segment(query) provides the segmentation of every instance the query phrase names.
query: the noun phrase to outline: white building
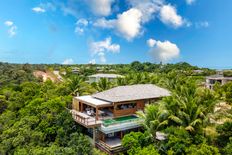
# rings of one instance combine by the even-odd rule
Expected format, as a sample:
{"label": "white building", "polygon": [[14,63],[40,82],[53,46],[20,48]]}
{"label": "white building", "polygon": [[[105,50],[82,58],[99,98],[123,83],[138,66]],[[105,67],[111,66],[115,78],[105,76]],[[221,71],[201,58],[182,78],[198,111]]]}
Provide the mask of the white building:
{"label": "white building", "polygon": [[214,83],[219,83],[221,85],[227,84],[226,83],[231,81],[232,83],[232,77],[226,77],[222,75],[214,75],[206,77],[206,82],[205,84],[206,88],[213,89],[213,86],[216,84]]}
{"label": "white building", "polygon": [[117,78],[123,77],[123,76],[116,74],[93,74],[95,75],[88,76],[89,80],[89,83],[98,82],[100,79],[105,78],[109,80],[110,81],[112,81],[116,79]]}

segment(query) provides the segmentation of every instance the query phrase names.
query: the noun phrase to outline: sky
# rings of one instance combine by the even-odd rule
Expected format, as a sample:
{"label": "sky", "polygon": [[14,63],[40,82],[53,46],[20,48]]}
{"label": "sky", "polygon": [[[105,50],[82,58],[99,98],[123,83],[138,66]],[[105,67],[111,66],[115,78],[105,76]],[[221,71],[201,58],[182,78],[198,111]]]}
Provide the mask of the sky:
{"label": "sky", "polygon": [[232,68],[232,0],[124,0],[20,0],[0,0],[0,61],[14,63],[42,63],[81,64],[93,63],[102,64],[107,64],[130,63],[133,61],[150,62],[159,63],[159,62],[168,63],[185,62],[202,67],[219,68]]}

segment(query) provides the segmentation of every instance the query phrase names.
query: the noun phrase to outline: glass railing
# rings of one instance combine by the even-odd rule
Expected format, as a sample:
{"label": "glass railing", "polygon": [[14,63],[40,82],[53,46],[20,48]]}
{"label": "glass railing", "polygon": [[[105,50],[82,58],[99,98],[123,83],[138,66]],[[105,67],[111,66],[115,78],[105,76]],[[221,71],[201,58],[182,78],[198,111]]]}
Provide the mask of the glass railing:
{"label": "glass railing", "polygon": [[135,119],[121,122],[116,124],[112,124],[107,126],[101,125],[101,127],[99,128],[102,132],[106,134],[114,132],[117,132],[122,130],[126,130],[139,127],[143,125],[141,124],[145,121],[143,119],[139,118],[137,119]]}
{"label": "glass railing", "polygon": [[[125,119],[124,121],[122,116],[122,120],[110,119],[104,120],[102,124],[106,127],[113,125],[121,124],[126,123],[133,122],[137,122],[142,120],[144,120],[140,118],[135,116],[130,116],[133,118]],[[129,116],[124,116],[127,117]]]}

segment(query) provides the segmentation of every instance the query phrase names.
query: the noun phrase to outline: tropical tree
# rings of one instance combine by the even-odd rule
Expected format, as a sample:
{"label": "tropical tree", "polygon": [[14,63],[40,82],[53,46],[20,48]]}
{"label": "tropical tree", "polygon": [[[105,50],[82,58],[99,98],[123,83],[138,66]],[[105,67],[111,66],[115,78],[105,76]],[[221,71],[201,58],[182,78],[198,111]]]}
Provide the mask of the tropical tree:
{"label": "tropical tree", "polygon": [[113,83],[111,83],[108,79],[104,78],[101,78],[98,82],[93,84],[93,85],[97,91],[101,92],[102,91],[107,90],[113,87]]}
{"label": "tropical tree", "polygon": [[73,96],[80,95],[90,94],[89,93],[95,92],[95,90],[90,86],[92,85],[90,85],[84,81],[84,79],[79,76],[74,76],[76,77],[73,77],[68,81],[67,86],[68,86],[70,90],[70,94]]}

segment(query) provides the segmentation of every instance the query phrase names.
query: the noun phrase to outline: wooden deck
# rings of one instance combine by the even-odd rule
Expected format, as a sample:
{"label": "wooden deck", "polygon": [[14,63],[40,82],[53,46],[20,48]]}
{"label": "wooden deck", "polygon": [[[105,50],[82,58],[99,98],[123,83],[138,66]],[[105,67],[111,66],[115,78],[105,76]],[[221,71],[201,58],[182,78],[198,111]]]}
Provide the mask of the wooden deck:
{"label": "wooden deck", "polygon": [[73,110],[69,111],[72,113],[72,116],[75,121],[80,124],[88,128],[100,126],[102,122],[95,119],[95,118],[88,115],[84,113],[76,111],[77,110]]}
{"label": "wooden deck", "polygon": [[121,139],[117,138],[113,138],[111,139],[106,139],[106,141],[104,142],[100,140],[96,143],[96,147],[110,155],[118,154],[118,153],[126,151],[124,150],[126,149],[122,147],[121,143]]}

